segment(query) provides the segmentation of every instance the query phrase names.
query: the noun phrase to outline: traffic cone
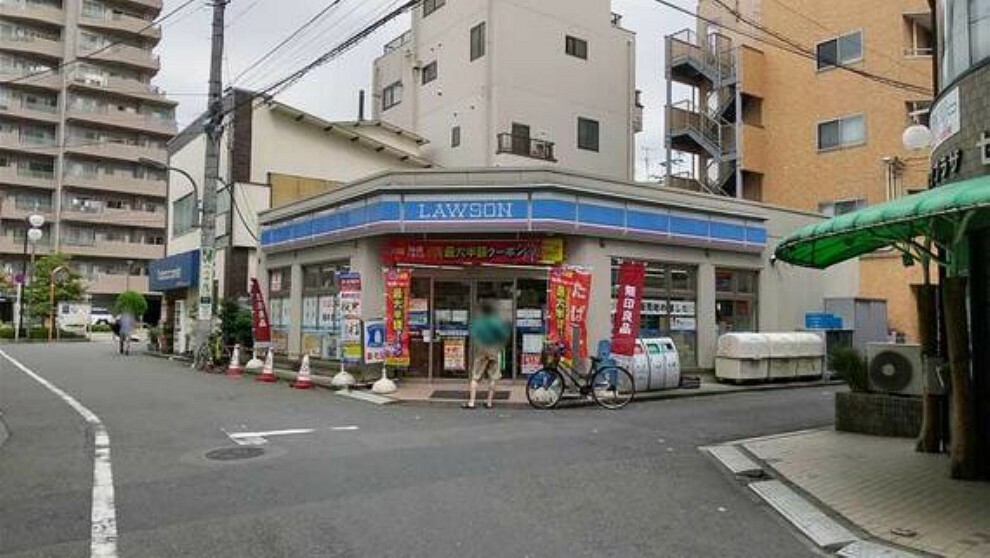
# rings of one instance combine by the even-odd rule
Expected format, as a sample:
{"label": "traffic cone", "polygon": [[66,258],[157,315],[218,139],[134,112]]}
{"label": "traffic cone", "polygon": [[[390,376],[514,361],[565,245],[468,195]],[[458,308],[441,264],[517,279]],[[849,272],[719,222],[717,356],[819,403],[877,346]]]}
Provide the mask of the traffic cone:
{"label": "traffic cone", "polygon": [[274,357],[273,350],[269,348],[262,373],[259,377],[258,375],[257,381],[268,383],[275,383],[278,379],[274,372]]}
{"label": "traffic cone", "polygon": [[296,382],[291,386],[296,389],[311,389],[314,387],[312,381],[309,355],[304,355],[302,361]]}
{"label": "traffic cone", "polygon": [[236,344],[233,350],[230,362],[227,371],[227,376],[238,378],[243,375],[243,369],[240,363],[240,353],[241,349],[239,344]]}

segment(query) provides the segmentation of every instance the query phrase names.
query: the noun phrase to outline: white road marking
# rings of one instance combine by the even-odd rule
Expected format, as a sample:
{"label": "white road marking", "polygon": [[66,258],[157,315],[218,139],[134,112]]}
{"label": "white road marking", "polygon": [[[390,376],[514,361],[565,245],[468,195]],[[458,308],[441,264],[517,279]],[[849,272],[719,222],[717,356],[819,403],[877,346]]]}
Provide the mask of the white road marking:
{"label": "white road marking", "polygon": [[102,421],[90,410],[64,391],[28,368],[5,352],[0,349],[0,354],[22,372],[59,397],[79,414],[94,430],[94,466],[91,513],[91,534],[90,557],[95,558],[117,558],[117,534],[114,490],[110,451],[110,441],[108,433]]}
{"label": "white road marking", "polygon": [[346,426],[334,427],[330,430],[337,431],[355,431],[360,430],[358,426],[351,425],[353,426]]}
{"label": "white road marking", "polygon": [[[263,445],[268,442],[267,438],[272,437],[305,434],[314,433],[316,429],[286,429],[285,430],[254,432],[224,432],[232,441],[239,445]],[[333,431],[356,431],[360,428],[355,425],[349,425],[329,428]]]}

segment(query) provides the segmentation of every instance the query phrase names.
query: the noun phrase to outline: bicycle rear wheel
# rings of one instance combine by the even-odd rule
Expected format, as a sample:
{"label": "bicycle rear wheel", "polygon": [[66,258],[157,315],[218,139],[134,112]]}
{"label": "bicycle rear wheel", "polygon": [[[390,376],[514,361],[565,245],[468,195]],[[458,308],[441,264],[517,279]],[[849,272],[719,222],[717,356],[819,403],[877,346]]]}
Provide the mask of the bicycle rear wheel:
{"label": "bicycle rear wheel", "polygon": [[595,371],[591,381],[591,389],[594,400],[602,407],[613,410],[621,409],[630,403],[635,395],[635,389],[634,380],[631,374],[623,368],[615,366],[607,366]]}
{"label": "bicycle rear wheel", "polygon": [[526,386],[526,396],[531,406],[538,409],[546,410],[553,409],[560,402],[564,389],[564,381],[562,375],[557,370],[551,369],[541,369],[530,376]]}

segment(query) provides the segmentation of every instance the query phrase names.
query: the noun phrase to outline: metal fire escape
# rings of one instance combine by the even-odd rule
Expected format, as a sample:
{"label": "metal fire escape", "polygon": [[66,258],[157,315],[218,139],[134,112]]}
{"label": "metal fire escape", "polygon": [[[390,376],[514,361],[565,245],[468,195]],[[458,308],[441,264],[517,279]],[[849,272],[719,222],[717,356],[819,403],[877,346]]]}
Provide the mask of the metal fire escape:
{"label": "metal fire escape", "polygon": [[[741,196],[742,189],[739,183],[737,140],[739,113],[738,71],[731,38],[714,32],[702,38],[693,31],[687,29],[666,37],[666,72],[668,105],[666,109],[666,145],[668,153],[666,184],[670,186],[734,197]],[[692,170],[684,173],[675,173],[671,163],[673,150],[697,156]],[[674,82],[693,88],[691,98],[673,102]]]}

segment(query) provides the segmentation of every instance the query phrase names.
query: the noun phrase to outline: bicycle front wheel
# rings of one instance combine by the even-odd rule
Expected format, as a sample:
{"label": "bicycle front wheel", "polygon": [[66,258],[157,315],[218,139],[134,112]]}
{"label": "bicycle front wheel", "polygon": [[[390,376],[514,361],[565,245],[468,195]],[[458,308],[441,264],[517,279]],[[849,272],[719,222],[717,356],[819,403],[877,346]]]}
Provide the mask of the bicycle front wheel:
{"label": "bicycle front wheel", "polygon": [[546,410],[553,409],[561,400],[564,389],[564,381],[562,375],[557,370],[549,369],[541,369],[530,376],[526,386],[526,396],[531,406],[538,409]]}
{"label": "bicycle front wheel", "polygon": [[630,403],[635,395],[635,388],[633,376],[625,369],[615,366],[608,366],[595,371],[591,381],[592,395],[595,401],[602,407],[613,410],[621,409]]}

